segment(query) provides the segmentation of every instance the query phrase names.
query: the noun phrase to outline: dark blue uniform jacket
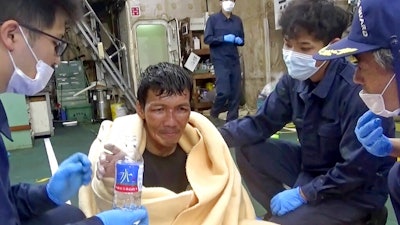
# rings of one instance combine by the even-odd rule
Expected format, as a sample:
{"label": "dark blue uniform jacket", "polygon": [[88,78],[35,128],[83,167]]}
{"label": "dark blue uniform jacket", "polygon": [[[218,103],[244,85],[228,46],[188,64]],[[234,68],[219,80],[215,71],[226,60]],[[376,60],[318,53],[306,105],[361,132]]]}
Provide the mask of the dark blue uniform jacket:
{"label": "dark blue uniform jacket", "polygon": [[[2,138],[0,138],[0,222],[1,225],[17,225],[21,224],[21,220],[26,220],[56,207],[58,206],[51,201],[47,195],[46,186],[44,185],[33,185],[22,183],[10,186],[9,171],[9,164],[7,152]],[[11,132],[8,124],[7,117],[2,103],[0,100],[0,132],[7,138],[11,140]],[[100,225],[103,223],[96,217],[92,218],[75,224],[76,225]],[[21,165],[21,170],[29,170],[29,168],[25,168]],[[56,223],[51,225],[57,225]]]}
{"label": "dark blue uniform jacket", "polygon": [[[295,124],[299,141],[301,145],[302,171],[296,183],[301,187],[310,204],[317,203],[325,198],[343,198],[348,199],[350,204],[355,204],[367,208],[374,208],[381,207],[386,203],[388,193],[387,184],[387,174],[394,162],[394,158],[388,157],[382,158],[376,157],[367,152],[358,141],[354,132],[357,120],[367,109],[358,94],[361,88],[352,81],[354,70],[353,66],[343,59],[338,59],[330,62],[325,77],[317,85],[309,80],[303,81],[296,80],[285,74],[277,84],[275,89],[268,97],[262,106],[254,116],[248,116],[238,120],[230,122],[219,130],[229,146],[239,147],[263,141],[284,127],[287,123],[291,122]],[[387,137],[394,137],[395,133],[393,119],[384,119],[382,123]]]}
{"label": "dark blue uniform jacket", "polygon": [[204,37],[204,42],[210,46],[211,54],[211,58],[213,63],[217,63],[220,61],[230,63],[232,62],[239,63],[239,56],[237,48],[238,44],[224,42],[223,36],[229,34],[233,34],[237,37],[241,37],[243,40],[243,44],[239,45],[244,46],[244,35],[242,20],[237,16],[232,14],[229,19],[221,12],[219,12],[210,16],[207,21],[206,26]]}

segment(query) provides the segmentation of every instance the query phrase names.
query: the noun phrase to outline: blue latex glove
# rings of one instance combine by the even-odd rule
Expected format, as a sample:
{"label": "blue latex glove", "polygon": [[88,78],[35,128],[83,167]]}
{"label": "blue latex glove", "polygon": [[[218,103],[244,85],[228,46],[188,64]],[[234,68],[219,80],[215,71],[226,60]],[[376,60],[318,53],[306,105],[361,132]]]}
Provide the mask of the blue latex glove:
{"label": "blue latex glove", "polygon": [[234,42],[234,43],[238,45],[242,45],[243,43],[243,39],[240,37],[235,37]]}
{"label": "blue latex glove", "polygon": [[149,223],[147,212],[145,208],[141,208],[133,211],[116,209],[111,210],[102,212],[96,215],[102,221],[104,225],[134,225],[132,224],[139,225],[148,225]]}
{"label": "blue latex glove", "polygon": [[381,119],[371,111],[368,111],[359,118],[355,129],[355,133],[358,139],[365,149],[370,153],[376,156],[381,157],[388,156],[391,152],[393,147],[390,141],[383,133],[383,129],[381,125]]}
{"label": "blue latex glove", "polygon": [[91,170],[91,163],[86,155],[82,153],[76,153],[71,156],[61,163],[57,171],[51,178],[49,182],[46,187],[49,198],[54,202],[59,205],[63,204],[76,194],[81,186],[89,184],[91,180],[92,171]]}
{"label": "blue latex glove", "polygon": [[292,189],[283,191],[274,196],[271,200],[271,206],[272,214],[274,215],[281,216],[289,212],[294,210],[302,205],[306,203],[306,202],[302,197],[300,194],[300,188],[299,187]]}
{"label": "blue latex glove", "polygon": [[224,42],[234,43],[235,39],[235,35],[231,34],[226,34],[228,35],[224,35],[223,38]]}

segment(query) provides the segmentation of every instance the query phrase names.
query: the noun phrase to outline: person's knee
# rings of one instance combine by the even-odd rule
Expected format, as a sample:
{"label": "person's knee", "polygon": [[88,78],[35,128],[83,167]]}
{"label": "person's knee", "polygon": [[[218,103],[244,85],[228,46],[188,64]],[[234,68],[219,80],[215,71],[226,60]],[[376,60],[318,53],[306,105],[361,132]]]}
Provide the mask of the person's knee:
{"label": "person's knee", "polygon": [[271,158],[275,158],[273,154],[269,155],[269,151],[266,151],[265,145],[266,141],[261,143],[251,145],[243,146],[239,148],[235,148],[235,155],[239,170],[242,173],[268,173],[267,170],[275,171],[272,161],[275,161]]}
{"label": "person's knee", "polygon": [[224,98],[225,99],[229,98],[230,94],[226,91],[221,91],[217,93],[217,97],[220,98]]}
{"label": "person's knee", "polygon": [[243,149],[245,148],[239,147],[235,147],[234,149],[233,147],[233,152],[234,152],[238,168],[240,169],[238,170],[243,170],[242,165],[248,161],[247,157],[246,156],[246,150]]}
{"label": "person's knee", "polygon": [[252,150],[255,147],[252,145],[248,145],[250,146],[235,147],[234,150],[236,158],[239,161],[249,161],[249,154],[251,154]]}

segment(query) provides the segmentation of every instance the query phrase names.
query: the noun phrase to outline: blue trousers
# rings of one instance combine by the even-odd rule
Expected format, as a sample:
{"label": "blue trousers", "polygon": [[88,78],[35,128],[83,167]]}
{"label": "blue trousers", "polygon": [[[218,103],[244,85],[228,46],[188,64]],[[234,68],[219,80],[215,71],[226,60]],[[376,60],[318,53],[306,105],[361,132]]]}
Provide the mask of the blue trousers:
{"label": "blue trousers", "polygon": [[22,221],[21,225],[64,225],[77,222],[85,219],[86,217],[80,209],[76,207],[69,205],[66,204],[58,207],[54,209],[50,210],[43,214],[26,221]]}
{"label": "blue trousers", "polygon": [[[301,171],[301,160],[300,147],[297,143],[275,139],[268,139],[267,141],[244,147],[239,149],[235,149],[238,166],[241,174],[252,196],[269,212],[271,212],[270,205],[270,200],[278,193],[285,190],[284,186],[293,187],[298,185],[299,180],[303,182],[314,178],[309,176]],[[355,225],[360,220],[367,217],[369,212],[364,209],[361,209],[341,199],[328,199],[316,205],[309,204],[305,204],[293,211],[281,216],[272,216],[269,221],[284,225]]]}
{"label": "blue trousers", "polygon": [[392,168],[391,169],[388,176],[388,184],[391,202],[398,222],[400,225],[400,163],[396,162]]}
{"label": "blue trousers", "polygon": [[237,63],[232,61],[230,64],[221,61],[215,60],[213,63],[216,79],[215,85],[216,89],[216,96],[210,113],[212,117],[218,117],[219,114],[227,110],[228,112],[226,121],[234,120],[238,118],[238,113],[240,101],[241,93],[241,70],[239,60],[237,60]]}

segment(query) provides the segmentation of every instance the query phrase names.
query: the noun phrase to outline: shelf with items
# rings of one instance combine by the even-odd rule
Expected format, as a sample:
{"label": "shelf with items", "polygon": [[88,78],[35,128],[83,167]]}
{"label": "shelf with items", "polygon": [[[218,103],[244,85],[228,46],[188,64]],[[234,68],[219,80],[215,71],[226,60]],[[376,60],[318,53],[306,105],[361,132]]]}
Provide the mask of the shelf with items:
{"label": "shelf with items", "polygon": [[210,55],[210,49],[208,48],[200,48],[202,49],[197,49],[193,50],[193,54],[194,53],[199,56],[203,56]]}
{"label": "shelf with items", "polygon": [[190,18],[188,17],[180,20],[180,41],[181,53],[184,63],[189,57],[192,52],[199,56],[208,56],[209,58],[210,53],[209,46],[204,43],[204,24],[200,26],[197,20],[200,18]]}
{"label": "shelf with items", "polygon": [[195,111],[199,111],[206,110],[211,108],[213,104],[213,99],[210,99],[211,94],[208,93],[214,91],[215,77],[213,73],[213,67],[210,61],[209,53],[208,49],[200,49],[192,51],[201,58],[197,65],[192,74],[193,82],[193,88],[194,94],[192,100],[192,106]]}
{"label": "shelf with items", "polygon": [[193,82],[193,90],[192,103],[192,107],[195,111],[199,111],[209,109],[212,107],[213,103],[211,98],[213,89],[214,89],[215,78],[214,74],[213,74],[209,72],[207,73],[194,73],[192,74]]}
{"label": "shelf with items", "polygon": [[181,20],[180,38],[181,42],[181,53],[184,66],[192,72],[193,80],[193,94],[191,102],[193,110],[198,111],[209,109],[212,107],[213,101],[207,98],[208,92],[212,91],[215,81],[215,77],[212,72],[213,68],[210,59],[210,51],[209,46],[204,43],[204,24],[201,25],[202,18],[185,18]]}

